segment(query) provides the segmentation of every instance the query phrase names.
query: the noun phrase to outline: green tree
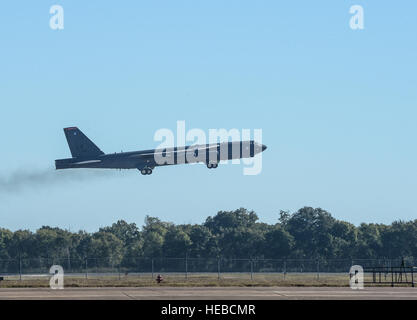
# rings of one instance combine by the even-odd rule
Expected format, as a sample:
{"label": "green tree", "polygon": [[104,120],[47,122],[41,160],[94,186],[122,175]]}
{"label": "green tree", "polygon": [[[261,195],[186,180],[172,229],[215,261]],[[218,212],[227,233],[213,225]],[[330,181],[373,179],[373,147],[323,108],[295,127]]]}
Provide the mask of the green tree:
{"label": "green tree", "polygon": [[292,236],[285,230],[283,228],[280,224],[276,224],[270,231],[266,233],[265,238],[264,246],[262,251],[265,258],[271,258],[280,259],[288,257],[291,253],[294,245],[294,240]]}
{"label": "green tree", "polygon": [[224,232],[222,231],[228,229],[247,228],[252,228],[258,219],[258,217],[254,211],[249,211],[243,208],[239,209],[234,211],[220,211],[213,217],[209,216],[204,224],[213,234],[218,234]]}
{"label": "green tree", "polygon": [[0,259],[11,259],[9,252],[10,245],[13,237],[13,232],[10,231],[10,230],[2,228],[0,228]]}
{"label": "green tree", "polygon": [[381,231],[387,227],[385,226],[371,223],[371,224],[362,223],[359,227],[357,232],[358,236],[357,246],[355,252],[355,257],[360,258],[364,258],[373,259],[381,257],[388,256],[388,251],[384,255],[381,237]]}
{"label": "green tree", "polygon": [[400,221],[393,222],[391,226],[382,230],[381,234],[381,238],[382,252],[385,252],[388,257],[398,258],[412,256],[417,256],[417,220],[408,222]]}
{"label": "green tree", "polygon": [[123,242],[111,233],[101,231],[93,234],[90,245],[89,250],[89,257],[98,259],[97,265],[98,264],[106,262],[98,260],[102,259],[110,259],[107,261],[113,265],[118,265],[121,263],[123,256]]}
{"label": "green tree", "polygon": [[192,243],[190,238],[188,234],[181,229],[183,228],[171,226],[168,230],[165,235],[163,246],[163,255],[166,257],[183,257],[189,253],[188,251],[190,248]]}
{"label": "green tree", "polygon": [[32,232],[28,230],[18,230],[14,232],[12,237],[9,243],[9,247],[8,251],[10,256],[15,259],[23,258],[22,259],[33,257],[39,254],[36,250],[36,242]]}
{"label": "green tree", "polygon": [[162,256],[163,252],[163,248],[165,235],[172,224],[160,221],[158,218],[146,216],[145,221],[145,225],[142,232],[143,240],[143,252],[146,257],[158,257]]}
{"label": "green tree", "polygon": [[99,231],[107,232],[114,235],[123,242],[123,259],[122,266],[132,266],[137,265],[137,258],[143,254],[143,239],[139,230],[139,229],[135,223],[130,223],[130,224],[123,220],[120,220],[110,226],[110,227],[101,228]]}
{"label": "green tree", "polygon": [[336,220],[326,211],[320,208],[305,207],[292,214],[286,223],[285,228],[294,238],[296,248],[304,257],[313,258],[325,257],[326,258],[334,256],[333,251],[331,230]]}
{"label": "green tree", "polygon": [[140,233],[138,228],[135,223],[130,223],[130,224],[123,220],[120,220],[115,223],[113,223],[111,227],[100,228],[99,231],[101,231],[111,233],[117,237],[118,239],[122,240],[123,243],[125,247],[128,247],[138,241],[140,237]]}
{"label": "green tree", "polygon": [[217,257],[219,254],[218,242],[217,239],[206,226],[202,225],[193,225],[189,227],[188,233],[191,241],[191,245],[189,249],[190,256],[198,258],[203,257],[207,258],[208,257]]}

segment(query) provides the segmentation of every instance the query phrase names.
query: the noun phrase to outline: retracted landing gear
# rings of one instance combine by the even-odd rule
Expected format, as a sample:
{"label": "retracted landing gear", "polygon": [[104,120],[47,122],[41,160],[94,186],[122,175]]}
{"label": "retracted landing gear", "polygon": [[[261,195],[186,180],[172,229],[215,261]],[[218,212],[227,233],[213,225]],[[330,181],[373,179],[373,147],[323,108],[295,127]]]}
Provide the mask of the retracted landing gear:
{"label": "retracted landing gear", "polygon": [[140,171],[142,175],[148,175],[152,174],[152,169],[147,167],[144,168],[140,170]]}
{"label": "retracted landing gear", "polygon": [[207,168],[211,169],[219,167],[218,166],[218,164],[216,163],[208,163],[207,166]]}

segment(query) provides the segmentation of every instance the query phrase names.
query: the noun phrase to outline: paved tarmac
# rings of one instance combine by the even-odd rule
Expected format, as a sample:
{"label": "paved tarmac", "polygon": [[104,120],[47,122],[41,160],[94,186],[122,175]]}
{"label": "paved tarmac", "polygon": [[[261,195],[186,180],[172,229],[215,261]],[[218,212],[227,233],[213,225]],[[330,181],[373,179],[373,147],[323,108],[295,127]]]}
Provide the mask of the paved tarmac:
{"label": "paved tarmac", "polygon": [[66,288],[62,290],[53,290],[45,288],[0,288],[0,300],[10,299],[15,300],[27,299],[42,300],[99,300],[103,299],[110,300],[222,300],[232,299],[243,300],[295,300],[299,299],[328,300],[382,300],[386,299],[405,300],[417,300],[417,288],[407,287],[369,287],[362,290],[353,290],[348,287],[236,287],[184,287],[180,288],[176,287],[146,287],[134,288],[131,287],[127,288]]}

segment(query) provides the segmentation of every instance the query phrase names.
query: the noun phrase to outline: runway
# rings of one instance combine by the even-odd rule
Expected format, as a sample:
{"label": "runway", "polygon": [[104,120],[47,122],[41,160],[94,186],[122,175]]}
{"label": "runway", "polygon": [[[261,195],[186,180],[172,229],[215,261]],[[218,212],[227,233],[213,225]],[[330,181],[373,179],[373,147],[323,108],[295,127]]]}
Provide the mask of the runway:
{"label": "runway", "polygon": [[348,287],[231,287],[152,287],[146,287],[134,288],[131,287],[127,288],[66,288],[62,290],[53,290],[45,288],[4,288],[0,289],[0,300],[20,300],[24,299],[37,300],[303,300],[307,299],[312,300],[384,300],[388,299],[401,300],[417,300],[417,288],[407,287],[369,287],[362,290],[353,290]]}

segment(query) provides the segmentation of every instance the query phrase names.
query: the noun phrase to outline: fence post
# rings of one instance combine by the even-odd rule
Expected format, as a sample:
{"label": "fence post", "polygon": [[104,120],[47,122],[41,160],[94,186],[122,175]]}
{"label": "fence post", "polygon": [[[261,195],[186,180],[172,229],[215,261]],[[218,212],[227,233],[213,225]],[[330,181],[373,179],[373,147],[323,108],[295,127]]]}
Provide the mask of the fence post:
{"label": "fence post", "polygon": [[19,280],[22,281],[22,267],[20,254],[19,256]]}
{"label": "fence post", "polygon": [[284,260],[284,265],[283,269],[284,273],[284,281],[286,278],[286,260]]}
{"label": "fence post", "polygon": [[253,280],[253,261],[251,258],[250,262],[251,268],[251,280]]}
{"label": "fence post", "polygon": [[317,280],[319,280],[320,269],[319,267],[320,263],[319,265],[319,260],[317,260]]}
{"label": "fence post", "polygon": [[188,256],[186,252],[185,261],[185,279],[188,279]]}
{"label": "fence post", "polygon": [[87,280],[88,278],[88,261],[87,263],[88,259],[89,258],[85,258],[85,276]]}
{"label": "fence post", "polygon": [[152,257],[151,261],[151,265],[152,275],[152,279],[154,279],[154,260]]}
{"label": "fence post", "polygon": [[69,273],[71,271],[71,267],[70,256],[69,248],[67,246],[67,261],[68,265],[67,265]]}
{"label": "fence post", "polygon": [[218,278],[219,281],[220,279],[220,258],[216,259],[218,260],[217,263]]}
{"label": "fence post", "polygon": [[392,265],[391,268],[391,279],[392,277],[391,287],[394,287],[394,273]]}

